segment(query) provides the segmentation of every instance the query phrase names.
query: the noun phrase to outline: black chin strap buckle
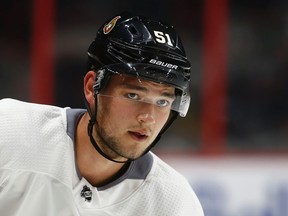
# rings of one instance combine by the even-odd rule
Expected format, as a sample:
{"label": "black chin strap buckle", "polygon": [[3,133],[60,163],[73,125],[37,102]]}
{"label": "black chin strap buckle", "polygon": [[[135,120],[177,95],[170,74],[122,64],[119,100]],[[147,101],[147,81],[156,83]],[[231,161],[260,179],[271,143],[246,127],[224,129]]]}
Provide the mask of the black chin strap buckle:
{"label": "black chin strap buckle", "polygon": [[88,126],[87,130],[88,128],[88,135],[91,136],[92,135],[93,127],[95,122],[96,121],[92,120],[92,117],[89,121]]}

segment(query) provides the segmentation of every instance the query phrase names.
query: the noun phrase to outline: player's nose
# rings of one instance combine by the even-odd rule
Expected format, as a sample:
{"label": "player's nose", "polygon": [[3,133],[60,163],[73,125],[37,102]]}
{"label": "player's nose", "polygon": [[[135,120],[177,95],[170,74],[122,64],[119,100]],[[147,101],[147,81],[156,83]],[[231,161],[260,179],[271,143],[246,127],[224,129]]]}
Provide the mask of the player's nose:
{"label": "player's nose", "polygon": [[155,119],[155,108],[153,104],[143,104],[141,107],[139,112],[137,116],[137,121],[142,124],[155,124],[156,120]]}

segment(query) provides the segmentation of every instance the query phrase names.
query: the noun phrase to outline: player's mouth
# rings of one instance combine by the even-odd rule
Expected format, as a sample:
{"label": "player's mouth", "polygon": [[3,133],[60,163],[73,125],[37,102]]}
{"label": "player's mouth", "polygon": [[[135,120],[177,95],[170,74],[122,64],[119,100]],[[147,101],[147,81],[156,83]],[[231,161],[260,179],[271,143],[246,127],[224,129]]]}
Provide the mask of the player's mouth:
{"label": "player's mouth", "polygon": [[148,138],[148,134],[144,131],[131,131],[127,132],[129,133],[131,137],[137,141],[144,141]]}

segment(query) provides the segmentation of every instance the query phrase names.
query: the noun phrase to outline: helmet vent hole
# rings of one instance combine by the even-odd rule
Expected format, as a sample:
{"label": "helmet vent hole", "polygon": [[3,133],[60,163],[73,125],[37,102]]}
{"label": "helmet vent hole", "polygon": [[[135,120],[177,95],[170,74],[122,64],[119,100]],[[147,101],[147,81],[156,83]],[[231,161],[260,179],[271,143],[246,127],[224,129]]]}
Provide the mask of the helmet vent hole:
{"label": "helmet vent hole", "polygon": [[132,25],[130,25],[128,29],[130,32],[131,33],[134,35],[137,35],[138,33],[137,29]]}

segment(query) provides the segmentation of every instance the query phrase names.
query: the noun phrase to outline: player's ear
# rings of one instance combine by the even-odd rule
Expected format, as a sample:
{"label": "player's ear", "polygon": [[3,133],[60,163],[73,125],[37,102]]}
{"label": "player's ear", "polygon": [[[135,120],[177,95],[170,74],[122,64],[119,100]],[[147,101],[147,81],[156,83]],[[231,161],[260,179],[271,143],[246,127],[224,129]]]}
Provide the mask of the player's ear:
{"label": "player's ear", "polygon": [[87,72],[84,78],[84,94],[86,99],[90,105],[94,104],[94,91],[93,87],[95,82],[96,75],[95,71],[94,71],[91,70]]}

